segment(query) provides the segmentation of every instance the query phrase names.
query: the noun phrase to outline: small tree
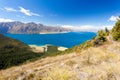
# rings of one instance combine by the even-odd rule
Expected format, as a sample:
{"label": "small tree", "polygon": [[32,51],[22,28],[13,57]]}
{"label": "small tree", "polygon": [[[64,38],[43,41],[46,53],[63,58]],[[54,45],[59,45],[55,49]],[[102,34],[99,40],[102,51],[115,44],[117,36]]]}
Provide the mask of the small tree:
{"label": "small tree", "polygon": [[109,31],[107,27],[106,26],[105,31],[106,36],[110,35],[109,34]]}
{"label": "small tree", "polygon": [[112,30],[112,35],[114,40],[119,41],[120,41],[120,20],[118,20],[115,25],[113,29]]}
{"label": "small tree", "polygon": [[98,31],[98,35],[97,38],[101,40],[103,42],[107,41],[106,40],[105,36],[106,36],[105,32],[103,30],[99,30],[101,31]]}
{"label": "small tree", "polygon": [[101,30],[99,30],[97,35],[95,39],[94,40],[94,45],[99,45],[104,44],[102,43],[107,41],[105,31]]}

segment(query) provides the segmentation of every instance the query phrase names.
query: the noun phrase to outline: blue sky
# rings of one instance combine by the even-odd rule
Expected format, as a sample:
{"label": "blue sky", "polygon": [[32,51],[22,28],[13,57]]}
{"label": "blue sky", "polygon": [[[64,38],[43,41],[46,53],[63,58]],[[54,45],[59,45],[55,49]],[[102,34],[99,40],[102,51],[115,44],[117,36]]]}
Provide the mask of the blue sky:
{"label": "blue sky", "polygon": [[0,0],[0,22],[3,21],[12,21],[12,20],[16,21],[29,22],[33,22],[42,23],[48,25],[62,25],[66,27],[71,27],[75,26],[77,27],[84,26],[92,27],[94,26],[98,27],[103,26],[112,26],[115,22],[118,15],[119,17],[120,13],[120,0]]}

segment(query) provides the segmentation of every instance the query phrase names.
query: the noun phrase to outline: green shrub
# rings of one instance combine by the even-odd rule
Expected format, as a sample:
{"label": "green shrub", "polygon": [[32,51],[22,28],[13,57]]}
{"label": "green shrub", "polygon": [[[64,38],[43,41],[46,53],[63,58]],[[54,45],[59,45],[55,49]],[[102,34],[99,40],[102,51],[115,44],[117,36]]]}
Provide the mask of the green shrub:
{"label": "green shrub", "polygon": [[120,41],[120,20],[118,20],[112,30],[112,35],[114,40],[116,41]]}

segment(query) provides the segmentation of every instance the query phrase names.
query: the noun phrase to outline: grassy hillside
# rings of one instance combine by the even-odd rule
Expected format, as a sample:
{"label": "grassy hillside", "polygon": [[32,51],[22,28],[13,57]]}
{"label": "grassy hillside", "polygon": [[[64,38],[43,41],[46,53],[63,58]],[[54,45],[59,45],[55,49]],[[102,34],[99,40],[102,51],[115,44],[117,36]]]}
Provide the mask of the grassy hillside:
{"label": "grassy hillside", "polygon": [[59,56],[48,57],[41,59],[37,60],[37,61],[26,64],[19,66],[6,69],[7,70],[0,71],[1,77],[0,75],[0,79],[5,80],[119,80],[120,78],[120,68],[119,70],[120,64],[120,43],[118,42],[112,42],[114,43],[107,44],[97,47],[91,47],[83,51],[76,55],[76,53],[75,52],[70,54],[58,55]]}
{"label": "grassy hillside", "polygon": [[[80,45],[74,47],[63,52],[52,53],[48,53],[45,55],[41,57],[45,57],[41,59],[36,60],[38,61],[28,63],[20,66],[9,68],[5,70],[0,71],[1,76],[0,77],[1,80],[119,80],[120,78],[120,68],[119,70],[120,64],[120,45],[119,38],[118,34],[120,30],[119,26],[116,27],[116,24],[115,26],[112,31],[106,30],[108,29],[98,31],[98,35],[91,40],[84,43]],[[114,39],[114,35],[117,35],[117,40]],[[120,21],[119,21],[115,24],[119,23]],[[116,30],[118,31],[116,34]],[[47,57],[50,56],[52,57]]]}
{"label": "grassy hillside", "polygon": [[37,57],[41,56],[43,54],[39,54],[33,53],[27,45],[17,40],[6,37],[1,34],[0,35],[0,69],[8,68],[9,67],[14,65],[18,65],[22,63]]}

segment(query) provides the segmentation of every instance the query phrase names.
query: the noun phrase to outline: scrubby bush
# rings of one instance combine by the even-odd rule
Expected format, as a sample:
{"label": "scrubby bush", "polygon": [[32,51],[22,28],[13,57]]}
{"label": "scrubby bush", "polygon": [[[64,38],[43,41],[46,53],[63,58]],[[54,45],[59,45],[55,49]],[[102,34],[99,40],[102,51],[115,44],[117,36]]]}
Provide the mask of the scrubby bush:
{"label": "scrubby bush", "polygon": [[106,27],[105,30],[99,30],[97,35],[94,40],[94,45],[97,46],[95,45],[100,45],[107,41],[107,38],[105,38],[109,35],[109,31]]}
{"label": "scrubby bush", "polygon": [[112,35],[114,40],[116,41],[120,41],[120,20],[118,20],[112,30]]}
{"label": "scrubby bush", "polygon": [[108,36],[110,32],[107,28],[106,26],[105,31],[105,35]]}

